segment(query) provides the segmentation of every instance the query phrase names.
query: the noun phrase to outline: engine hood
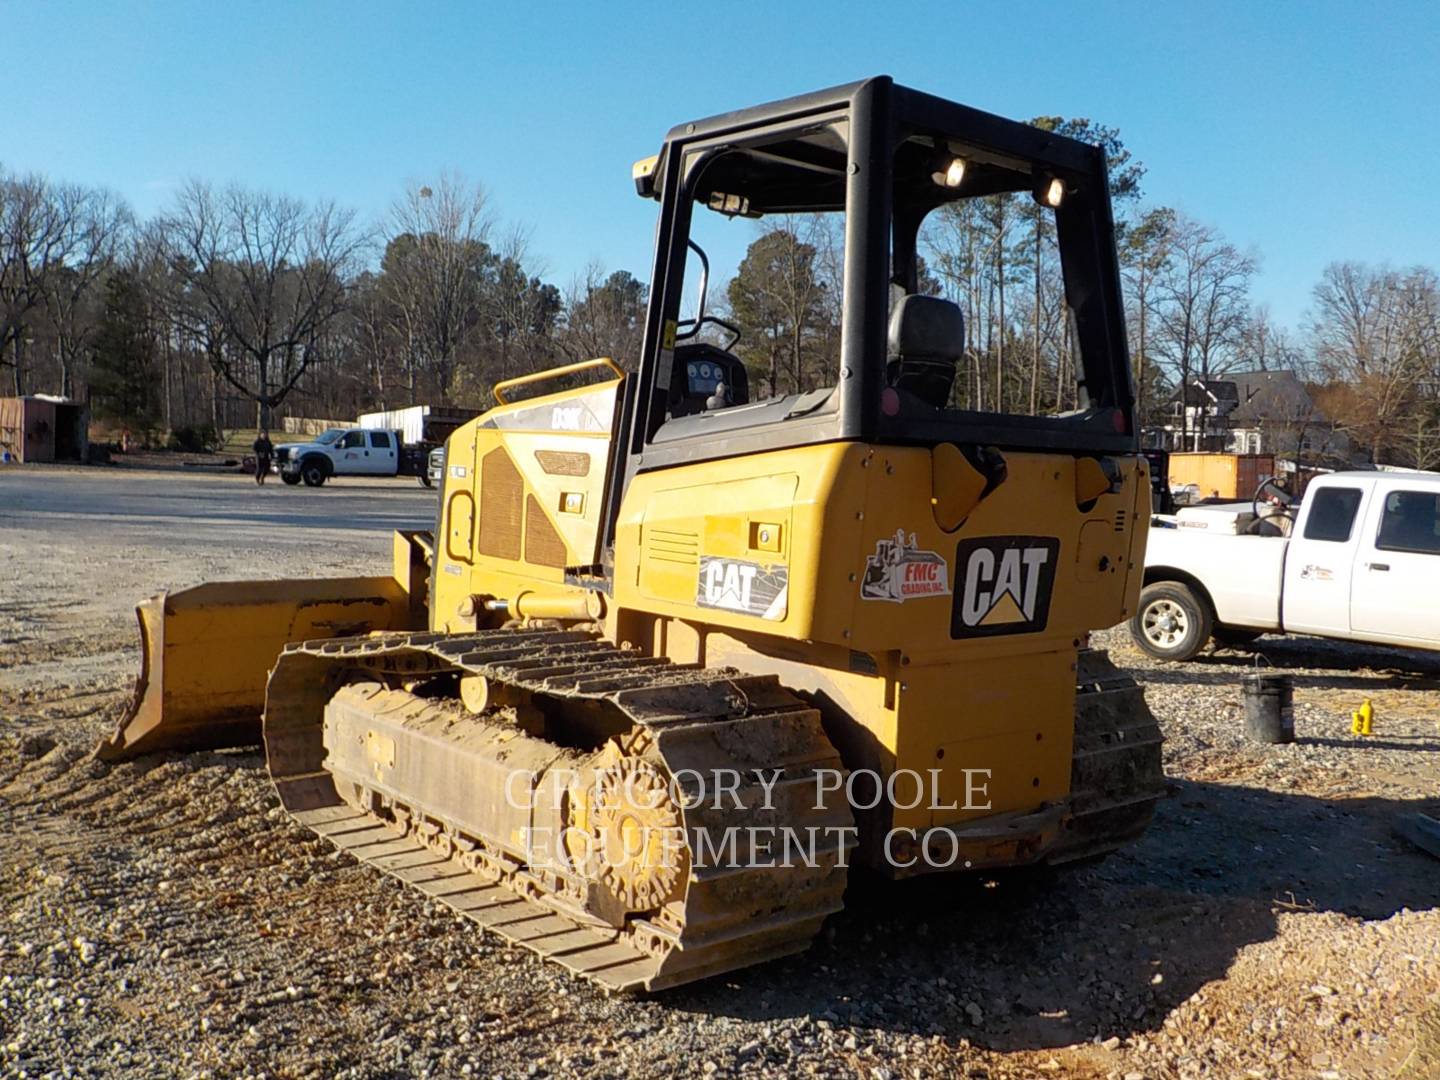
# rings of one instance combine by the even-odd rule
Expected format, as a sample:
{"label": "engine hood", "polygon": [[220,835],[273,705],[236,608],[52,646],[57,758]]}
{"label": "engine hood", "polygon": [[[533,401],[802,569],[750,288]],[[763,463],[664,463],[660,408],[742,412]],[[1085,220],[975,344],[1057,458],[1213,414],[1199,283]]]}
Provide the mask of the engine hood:
{"label": "engine hood", "polygon": [[285,460],[298,458],[311,451],[325,452],[328,448],[325,444],[311,443],[287,444],[277,447],[275,453],[277,460]]}

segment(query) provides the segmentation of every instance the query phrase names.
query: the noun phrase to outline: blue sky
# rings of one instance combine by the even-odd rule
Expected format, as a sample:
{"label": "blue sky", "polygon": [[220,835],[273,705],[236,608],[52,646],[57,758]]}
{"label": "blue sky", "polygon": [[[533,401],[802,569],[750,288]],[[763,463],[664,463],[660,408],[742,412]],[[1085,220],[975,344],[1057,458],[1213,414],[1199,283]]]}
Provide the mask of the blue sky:
{"label": "blue sky", "polygon": [[634,196],[628,171],[677,122],[882,72],[927,91],[1020,119],[1040,113],[1085,116],[1116,126],[1147,170],[1146,200],[1178,207],[1263,257],[1256,293],[1284,326],[1298,324],[1323,265],[1338,258],[1440,265],[1440,133],[1440,5],[1432,3],[917,3],[533,4],[318,2],[149,3],[0,0],[4,63],[0,99],[0,164],[113,188],[145,215],[163,207],[179,183],[192,176],[335,200],[371,217],[381,214],[405,183],[450,168],[485,184],[499,213],[532,227],[532,250],[561,285],[594,260],[647,277],[655,207]]}

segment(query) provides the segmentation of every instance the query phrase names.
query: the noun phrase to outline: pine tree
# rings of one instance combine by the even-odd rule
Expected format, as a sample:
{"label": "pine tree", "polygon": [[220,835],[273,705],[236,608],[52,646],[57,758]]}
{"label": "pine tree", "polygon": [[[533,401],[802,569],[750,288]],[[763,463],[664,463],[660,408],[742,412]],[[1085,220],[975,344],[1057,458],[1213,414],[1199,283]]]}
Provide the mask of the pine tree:
{"label": "pine tree", "polygon": [[106,283],[104,312],[95,336],[90,384],[92,407],[97,417],[112,420],[141,431],[155,427],[158,416],[159,380],[155,359],[156,343],[145,288],[132,272],[123,269],[114,273]]}
{"label": "pine tree", "polygon": [[824,312],[822,302],[826,286],[816,275],[816,246],[802,239],[791,223],[767,230],[751,244],[727,290],[732,315],[746,331],[741,357],[768,386],[767,396],[811,390],[834,378],[833,371],[819,371],[821,359],[814,356],[813,340],[820,330]]}

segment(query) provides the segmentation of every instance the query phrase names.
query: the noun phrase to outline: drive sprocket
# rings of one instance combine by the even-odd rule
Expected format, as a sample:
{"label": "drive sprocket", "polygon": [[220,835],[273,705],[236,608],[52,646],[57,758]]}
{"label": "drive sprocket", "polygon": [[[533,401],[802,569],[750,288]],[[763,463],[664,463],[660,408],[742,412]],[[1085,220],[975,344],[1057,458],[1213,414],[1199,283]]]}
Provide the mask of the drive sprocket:
{"label": "drive sprocket", "polygon": [[690,867],[681,809],[676,803],[674,786],[659,766],[639,757],[618,755],[595,771],[593,783],[570,793],[570,816],[566,836],[571,855],[585,877],[602,882],[628,912],[651,911],[680,896]]}

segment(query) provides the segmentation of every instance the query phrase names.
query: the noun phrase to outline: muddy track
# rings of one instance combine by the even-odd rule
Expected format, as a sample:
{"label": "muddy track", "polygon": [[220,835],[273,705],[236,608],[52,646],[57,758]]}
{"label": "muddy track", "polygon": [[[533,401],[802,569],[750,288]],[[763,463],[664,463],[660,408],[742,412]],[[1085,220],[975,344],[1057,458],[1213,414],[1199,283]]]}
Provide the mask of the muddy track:
{"label": "muddy track", "polygon": [[[827,916],[841,909],[852,837],[849,808],[815,799],[817,770],[841,771],[839,758],[822,732],[819,714],[769,676],[751,677],[730,669],[693,669],[624,650],[580,631],[487,631],[471,635],[399,634],[316,642],[288,647],[272,675],[267,696],[265,733],[269,762],[282,801],[298,820],[357,857],[435,898],[476,923],[610,990],[660,989],[806,949]],[[484,678],[493,686],[520,689],[553,713],[607,710],[626,725],[598,769],[658,767],[657,777],[712,777],[726,771],[749,778],[729,803],[686,807],[679,831],[688,847],[672,900],[608,928],[584,900],[593,881],[582,873],[539,874],[505,850],[507,828],[497,823],[459,821],[438,792],[402,791],[386,802],[365,791],[342,795],[326,769],[322,736],[328,689],[363,670],[386,676],[453,673]],[[698,864],[696,850],[721,851],[733,836],[779,827],[822,839],[789,865]],[[444,706],[415,701],[404,726],[456,727],[454,753],[462,753],[487,723],[483,718],[445,715]],[[378,694],[346,699],[357,722],[407,707]],[[497,755],[515,757],[524,737],[510,724],[492,730]],[[784,772],[776,793],[764,790],[753,777],[764,770]],[[530,740],[541,755],[557,756],[538,740]],[[572,764],[594,769],[580,756]]]}

